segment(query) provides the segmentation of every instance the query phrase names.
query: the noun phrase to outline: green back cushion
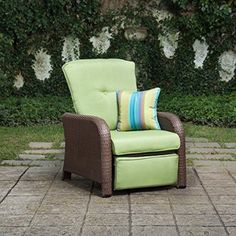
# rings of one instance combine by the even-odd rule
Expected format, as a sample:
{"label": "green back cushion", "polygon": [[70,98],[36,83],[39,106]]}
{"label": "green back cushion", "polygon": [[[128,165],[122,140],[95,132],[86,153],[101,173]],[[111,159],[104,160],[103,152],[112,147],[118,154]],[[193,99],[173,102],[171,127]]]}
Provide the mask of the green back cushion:
{"label": "green back cushion", "polygon": [[123,90],[136,91],[135,66],[133,62],[117,59],[88,59],[84,60],[79,60],[66,63],[63,67],[63,71],[67,81],[71,94],[75,110],[77,113],[85,115],[92,115],[97,116],[105,120],[111,130],[116,129],[118,116],[116,93],[117,90]]}
{"label": "green back cushion", "polygon": [[157,116],[157,105],[160,92],[160,88],[157,88],[149,90],[140,92],[118,91],[117,93],[119,115],[117,129],[120,131],[136,130],[149,129],[160,129],[160,127]]}

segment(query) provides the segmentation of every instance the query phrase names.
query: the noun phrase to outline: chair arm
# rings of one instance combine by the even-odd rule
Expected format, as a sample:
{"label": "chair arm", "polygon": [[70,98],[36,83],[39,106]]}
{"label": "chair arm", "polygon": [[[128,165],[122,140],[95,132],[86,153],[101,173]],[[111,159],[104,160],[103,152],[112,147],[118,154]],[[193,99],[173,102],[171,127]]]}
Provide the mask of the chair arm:
{"label": "chair arm", "polygon": [[185,141],[184,131],[182,123],[179,118],[179,117],[172,113],[168,112],[159,112],[157,113],[159,122],[162,129],[165,130],[177,133],[180,137],[181,138]]}
{"label": "chair arm", "polygon": [[110,132],[109,128],[104,120],[100,118],[94,116],[90,116],[67,113],[65,113],[62,118],[64,128],[65,140],[65,154],[64,171],[72,172],[91,179],[100,183],[108,182],[112,182],[112,162],[111,141]]}
{"label": "chair arm", "polygon": [[180,139],[180,147],[177,152],[179,156],[179,174],[177,186],[180,187],[185,187],[186,185],[186,164],[185,145],[185,138],[184,129],[182,123],[178,117],[175,114],[167,112],[159,112],[157,113],[159,122],[162,129],[165,130],[172,132],[177,133]]}

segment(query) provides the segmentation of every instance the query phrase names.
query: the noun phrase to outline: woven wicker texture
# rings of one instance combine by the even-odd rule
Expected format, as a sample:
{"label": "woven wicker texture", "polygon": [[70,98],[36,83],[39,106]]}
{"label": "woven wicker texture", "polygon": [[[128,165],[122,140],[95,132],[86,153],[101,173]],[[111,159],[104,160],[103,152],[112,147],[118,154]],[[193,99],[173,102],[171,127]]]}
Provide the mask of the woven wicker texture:
{"label": "woven wicker texture", "polygon": [[[62,117],[65,137],[65,149],[64,174],[63,178],[66,179],[70,178],[72,172],[73,173],[86,177],[101,184],[102,192],[102,197],[108,197],[112,195],[112,185],[113,181],[112,174],[112,167],[113,159],[112,161],[111,141],[110,132],[106,123],[103,119],[93,116],[89,116],[66,113]],[[182,124],[179,118],[174,114],[166,112],[158,112],[158,118],[162,129],[177,133],[180,138],[181,144],[180,148],[176,151],[179,156],[179,163],[177,187],[186,187],[186,170],[185,147],[185,138]]]}

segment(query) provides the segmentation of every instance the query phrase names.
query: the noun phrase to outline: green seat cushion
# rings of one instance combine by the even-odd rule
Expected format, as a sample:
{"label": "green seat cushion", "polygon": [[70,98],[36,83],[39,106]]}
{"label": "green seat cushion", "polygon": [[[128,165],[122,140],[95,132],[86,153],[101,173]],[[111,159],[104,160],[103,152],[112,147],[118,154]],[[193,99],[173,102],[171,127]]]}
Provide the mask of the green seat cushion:
{"label": "green seat cushion", "polygon": [[115,168],[114,189],[116,190],[138,188],[159,186],[172,185],[176,184],[177,180],[178,166],[178,155],[174,154],[170,154],[166,155],[151,156],[139,157],[116,157],[114,162]]}
{"label": "green seat cushion", "polygon": [[112,130],[111,133],[112,147],[112,151],[114,155],[122,155],[140,153],[154,152],[163,151],[175,150],[179,149],[180,145],[180,141],[179,136],[175,133],[170,132],[163,130],[151,130],[129,131],[125,131],[119,132],[121,131]]}
{"label": "green seat cushion", "polygon": [[77,113],[85,115],[92,115],[97,116],[105,120],[110,129],[116,129],[118,117],[118,113],[116,93],[117,90],[123,90],[136,91],[135,66],[133,62],[117,59],[80,59],[80,60],[69,62],[63,66],[63,71],[69,87],[71,94],[75,110]]}
{"label": "green seat cushion", "polygon": [[122,131],[136,130],[155,129],[160,129],[160,127],[157,116],[157,107],[158,99],[160,92],[160,88],[155,88],[148,90],[139,92],[135,91],[136,92],[124,91],[117,91],[118,109],[119,112],[117,130]]}

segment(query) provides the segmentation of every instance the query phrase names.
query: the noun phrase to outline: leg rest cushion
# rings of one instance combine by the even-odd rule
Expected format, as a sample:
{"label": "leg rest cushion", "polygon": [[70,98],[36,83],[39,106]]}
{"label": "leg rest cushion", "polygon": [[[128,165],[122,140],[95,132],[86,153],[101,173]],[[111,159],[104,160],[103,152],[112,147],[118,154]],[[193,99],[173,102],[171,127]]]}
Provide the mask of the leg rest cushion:
{"label": "leg rest cushion", "polygon": [[127,189],[147,187],[162,186],[168,185],[172,185],[176,184],[177,180],[178,166],[178,155],[174,154],[169,154],[165,155],[150,156],[138,157],[115,157],[114,165],[115,165],[114,172],[115,170],[114,187],[115,190]]}

